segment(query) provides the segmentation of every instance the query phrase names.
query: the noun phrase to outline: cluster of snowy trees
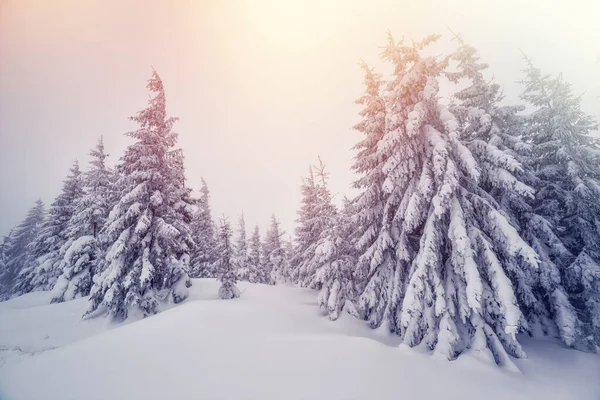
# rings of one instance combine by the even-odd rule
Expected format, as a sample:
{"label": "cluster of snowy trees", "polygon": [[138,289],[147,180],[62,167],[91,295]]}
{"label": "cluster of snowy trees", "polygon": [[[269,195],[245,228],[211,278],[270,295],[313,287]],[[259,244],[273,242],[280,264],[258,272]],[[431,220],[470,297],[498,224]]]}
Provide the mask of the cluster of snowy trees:
{"label": "cluster of snowy trees", "polygon": [[[526,58],[521,98],[529,108],[502,104],[501,86],[484,77],[488,66],[480,60],[475,49],[456,36],[458,50],[446,56],[426,56],[427,47],[439,38],[433,35],[418,43],[397,42],[390,36],[382,57],[394,71],[387,79],[364,65],[366,91],[358,101],[362,121],[354,127],[365,136],[356,146],[354,169],[359,176],[354,185],[361,193],[338,210],[332,204],[322,166],[310,171],[302,186],[302,201],[297,228],[292,278],[300,285],[320,290],[319,303],[334,320],[346,304],[350,313],[367,321],[371,327],[398,334],[407,346],[421,346],[450,360],[468,350],[487,356],[498,364],[512,366],[509,356],[525,356],[515,334],[522,332],[559,337],[568,346],[590,351],[600,349],[600,141],[591,134],[598,124],[580,110],[580,100],[561,77],[546,76]],[[441,81],[455,90],[445,102],[438,90]]]}
{"label": "cluster of snowy trees", "polygon": [[[164,301],[180,302],[186,298],[191,277],[212,277],[221,280],[220,298],[238,298],[237,280],[269,284],[294,284],[318,291],[318,303],[333,321],[345,310],[376,328],[399,335],[407,346],[419,346],[451,360],[468,350],[510,367],[510,357],[524,357],[517,333],[558,337],[568,346],[594,352],[600,348],[600,140],[592,135],[598,124],[580,109],[580,100],[561,76],[544,75],[526,58],[521,105],[504,105],[501,86],[485,77],[488,66],[480,60],[476,50],[457,36],[458,48],[448,56],[427,56],[428,47],[439,38],[433,35],[418,43],[397,42],[390,36],[382,58],[392,69],[387,78],[364,65],[366,91],[359,99],[361,121],[354,128],[364,136],[355,147],[356,197],[334,204],[324,163],[311,166],[301,185],[301,202],[293,244],[283,239],[284,233],[274,215],[263,241],[256,226],[248,239],[243,214],[235,236],[226,217],[216,226],[212,220],[208,187],[203,183],[198,199],[185,184],[182,151],[175,149],[177,134],[171,130],[176,119],[166,116],[164,89],[156,72],[147,86],[154,95],[146,108],[132,118],[140,128],[128,134],[135,140],[114,170],[106,166],[102,140],[93,151],[89,169],[83,174],[75,162],[61,192],[46,213],[40,201],[0,244],[0,288],[3,299],[36,290],[53,290],[53,301],[59,302],[89,295],[89,315],[105,313],[124,319],[134,310],[145,316],[156,313]],[[440,81],[454,91],[440,95]]]}
{"label": "cluster of snowy trees", "polygon": [[102,138],[90,153],[91,159],[87,171],[81,172],[78,162],[74,163],[60,193],[46,211],[41,201],[37,201],[24,220],[3,239],[0,245],[0,299],[5,300],[31,291],[52,290],[52,302],[61,302],[89,295],[89,307],[85,316],[108,314],[117,319],[126,319],[131,311],[144,317],[158,312],[162,302],[181,302],[187,298],[192,277],[216,277],[223,283],[219,293],[222,298],[239,297],[239,291],[235,285],[238,278],[257,283],[272,284],[283,279],[289,257],[278,222],[273,215],[271,226],[263,244],[257,226],[247,242],[243,215],[240,220],[239,237],[235,245],[231,240],[231,229],[225,218],[217,228],[212,219],[208,188],[203,180],[199,198],[194,198],[185,181],[182,150],[176,149],[177,135],[172,129],[177,119],[167,115],[164,88],[160,78],[155,71],[147,86],[152,94],[147,107],[130,119],[140,126],[137,130],[127,133],[134,141],[126,150],[116,168],[109,168]]}

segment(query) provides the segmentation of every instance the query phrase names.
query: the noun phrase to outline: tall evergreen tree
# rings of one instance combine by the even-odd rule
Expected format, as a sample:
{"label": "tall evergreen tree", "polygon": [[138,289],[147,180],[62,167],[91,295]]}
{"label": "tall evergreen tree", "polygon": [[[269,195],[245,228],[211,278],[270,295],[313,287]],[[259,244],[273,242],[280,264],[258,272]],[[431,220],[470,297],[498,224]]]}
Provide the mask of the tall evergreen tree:
{"label": "tall evergreen tree", "polygon": [[270,227],[266,234],[265,240],[263,245],[264,259],[263,261],[266,272],[270,277],[267,283],[274,284],[286,283],[286,263],[282,240],[283,233],[280,229],[280,222],[276,219],[275,215],[272,215]]}
{"label": "tall evergreen tree", "polygon": [[535,177],[533,185],[537,191],[533,207],[535,213],[543,216],[552,223],[548,224],[558,245],[552,247],[549,256],[557,265],[568,296],[575,308],[582,323],[581,327],[570,333],[575,344],[592,350],[600,347],[600,201],[600,142],[590,133],[599,126],[592,117],[581,111],[579,97],[573,96],[570,85],[562,80],[562,76],[553,77],[544,74],[527,59],[524,82],[525,89],[521,97],[536,109],[527,118],[526,139],[532,143],[534,152],[529,165]]}
{"label": "tall evergreen tree", "polygon": [[58,279],[53,291],[53,297],[52,302],[60,302],[88,295],[92,284],[92,278],[95,273],[98,262],[98,257],[104,249],[98,241],[98,234],[104,225],[109,212],[112,207],[111,184],[111,172],[107,166],[105,161],[108,156],[104,150],[103,138],[101,136],[95,148],[90,151],[91,158],[89,170],[83,174],[84,179],[85,193],[77,204],[73,215],[67,227],[67,234],[68,240],[61,264],[62,273]]}
{"label": "tall evergreen tree", "polygon": [[496,199],[521,235],[536,252],[540,259],[539,268],[533,276],[511,276],[514,286],[525,280],[534,287],[534,298],[519,298],[521,308],[527,318],[530,332],[540,331],[545,334],[553,334],[556,330],[566,345],[572,346],[575,342],[580,323],[573,307],[567,298],[557,263],[569,258],[570,254],[560,239],[553,233],[552,224],[546,217],[535,212],[531,204],[534,200],[534,189],[530,186],[536,182],[529,165],[532,160],[533,146],[521,139],[526,118],[516,114],[525,108],[521,106],[500,106],[502,98],[499,85],[485,80],[483,74],[489,66],[480,61],[475,49],[464,43],[460,36],[454,35],[460,46],[451,58],[457,62],[457,71],[447,74],[451,81],[458,82],[464,78],[471,84],[454,95],[459,103],[451,108],[461,123],[461,139],[481,165],[486,166],[482,170],[480,185]]}
{"label": "tall evergreen tree", "polygon": [[195,214],[197,211],[196,200],[192,195],[192,189],[186,185],[183,149],[176,149],[167,154],[168,165],[170,166],[168,171],[170,177],[167,181],[167,202],[170,206],[170,219],[172,226],[176,228],[181,234],[180,239],[184,245],[183,265],[186,275],[186,286],[190,288],[191,282],[189,279],[191,268],[191,257],[194,251],[195,245],[192,229]]}
{"label": "tall evergreen tree", "polygon": [[171,130],[177,119],[167,116],[165,92],[160,78],[154,70],[147,87],[154,95],[150,98],[148,107],[129,119],[139,124],[139,129],[125,134],[135,139],[135,143],[128,147],[118,167],[120,174],[118,185],[121,190],[121,198],[111,211],[100,235],[102,242],[110,244],[93,282],[87,315],[105,312],[114,317],[124,319],[133,310],[145,316],[159,312],[160,302],[170,300],[177,304],[187,298],[190,281],[188,276],[189,254],[193,244],[189,230],[193,208],[185,194],[182,154],[180,150],[174,150],[178,135]]}
{"label": "tall evergreen tree", "polygon": [[337,320],[348,300],[352,300],[355,296],[354,285],[352,276],[356,260],[356,250],[351,241],[354,227],[351,221],[351,216],[354,212],[351,202],[345,198],[343,211],[332,215],[330,223],[323,233],[317,247],[314,261],[318,266],[315,279],[321,287],[318,297],[319,306],[325,310],[331,320]]}
{"label": "tall evergreen tree", "polygon": [[218,255],[218,259],[216,263],[216,267],[219,281],[221,282],[221,286],[219,289],[219,297],[222,299],[230,299],[240,297],[240,292],[236,285],[237,279],[236,280],[235,268],[233,260],[233,247],[231,242],[232,232],[229,224],[224,217],[220,226],[218,238],[219,238],[217,251]]}
{"label": "tall evergreen tree", "polygon": [[9,280],[3,276],[6,274],[6,269],[7,253],[10,247],[11,236],[13,235],[14,227],[8,234],[0,238],[0,301],[1,301],[9,297],[8,294],[12,285],[7,284],[6,281]]}
{"label": "tall evergreen tree", "polygon": [[318,188],[314,176],[313,168],[311,165],[307,177],[302,179],[301,192],[301,206],[298,213],[297,225],[295,229],[295,245],[292,258],[291,256],[292,281],[306,287],[311,287],[314,283],[314,271],[310,263],[314,257],[317,242],[320,236],[322,227],[318,218],[318,205],[319,199]]}
{"label": "tall evergreen tree", "polygon": [[4,288],[0,294],[0,299],[6,299],[15,293],[14,289],[15,281],[19,275],[31,260],[31,247],[44,221],[45,215],[44,205],[41,200],[37,200],[34,205],[28,212],[25,219],[16,227],[13,229],[3,242],[0,252],[0,288]]}
{"label": "tall evergreen tree", "polygon": [[250,272],[250,260],[246,235],[246,230],[244,217],[243,212],[239,219],[238,224],[238,235],[235,247],[234,255],[235,253],[234,268],[238,279],[248,281]]}
{"label": "tall evergreen tree", "polygon": [[206,183],[202,178],[201,195],[197,202],[197,209],[192,224],[192,233],[195,244],[191,259],[191,276],[199,278],[216,277],[217,275],[214,264],[217,260],[216,253],[216,243],[214,227],[214,223],[212,217],[210,203],[210,193]]}
{"label": "tall evergreen tree", "polygon": [[[357,160],[358,168],[365,168],[366,175],[374,171],[381,172],[380,181],[373,181],[381,190],[381,197],[372,197],[379,189],[367,187],[365,191],[371,200],[359,198],[357,205],[365,232],[359,240],[361,250],[358,275],[367,279],[358,302],[362,315],[374,326],[383,326],[402,335],[404,343],[410,346],[422,345],[451,360],[469,349],[483,356],[485,348],[497,363],[511,367],[512,363],[506,352],[517,357],[525,355],[515,336],[526,324],[516,297],[534,297],[527,283],[514,288],[509,276],[527,276],[539,266],[536,252],[520,238],[516,230],[504,216],[498,203],[479,185],[483,168],[461,140],[460,125],[454,115],[438,101],[438,77],[447,67],[447,60],[421,56],[422,49],[438,38],[434,35],[412,46],[390,39],[384,55],[394,68],[393,76],[386,88],[385,100],[387,121],[383,137],[374,149],[376,162],[373,168],[359,156]],[[379,216],[376,225],[364,224],[372,216]],[[361,211],[368,205],[370,212]]]}
{"label": "tall evergreen tree", "polygon": [[255,226],[253,233],[250,239],[249,248],[249,268],[248,281],[252,283],[270,283],[270,277],[262,261],[262,245],[260,237],[259,227]]}
{"label": "tall evergreen tree", "polygon": [[375,72],[363,63],[365,92],[356,102],[363,109],[358,113],[363,119],[353,127],[365,137],[353,147],[357,151],[352,169],[360,176],[354,183],[354,188],[360,192],[356,199],[356,212],[352,217],[352,223],[358,227],[354,241],[359,256],[354,276],[358,293],[372,294],[370,298],[364,295],[358,299],[357,305],[362,317],[368,320],[371,327],[376,328],[382,324],[388,324],[387,319],[391,320],[390,330],[393,330],[395,314],[399,311],[401,296],[401,281],[393,274],[400,274],[400,267],[396,271],[394,262],[395,254],[393,244],[389,238],[389,226],[385,226],[385,231],[383,224],[393,216],[386,208],[385,202],[388,195],[382,189],[386,177],[381,169],[390,154],[390,150],[384,159],[378,147],[384,144],[383,140],[386,129],[386,105],[383,95],[384,81],[382,75]]}
{"label": "tall evergreen tree", "polygon": [[[327,184],[329,173],[325,171],[325,165],[319,156],[319,165],[314,167],[317,183],[317,203],[316,205],[318,217],[316,221],[319,235],[317,239],[319,244],[330,239],[333,234],[332,229],[338,221],[338,210],[332,201],[332,197]],[[323,265],[315,259],[311,261],[313,272],[312,270],[308,278],[312,283],[306,286],[321,289],[321,281],[316,278],[318,271]],[[315,251],[315,257],[320,258],[321,255],[317,256],[317,251]]]}
{"label": "tall evergreen tree", "polygon": [[287,239],[283,239],[284,256],[286,268],[286,280],[289,284],[294,282],[292,278],[293,276],[293,269],[291,265],[291,261],[294,255],[293,245],[293,241],[290,234]]}
{"label": "tall evergreen tree", "polygon": [[48,215],[31,245],[29,254],[30,260],[20,273],[15,282],[15,294],[21,294],[41,290],[51,290],[61,273],[61,261],[65,250],[64,246],[68,243],[69,239],[67,227],[84,192],[83,177],[79,167],[79,162],[75,161],[65,181],[61,192],[51,205],[48,211]]}
{"label": "tall evergreen tree", "polygon": [[314,260],[317,258],[316,251],[319,241],[323,239],[324,232],[328,229],[337,211],[333,203],[327,184],[328,174],[325,170],[325,166],[319,157],[319,165],[310,167],[308,177],[303,181],[302,190],[303,197],[296,230],[296,247],[293,259],[294,281],[305,288],[320,289],[322,284],[315,278],[320,264]]}

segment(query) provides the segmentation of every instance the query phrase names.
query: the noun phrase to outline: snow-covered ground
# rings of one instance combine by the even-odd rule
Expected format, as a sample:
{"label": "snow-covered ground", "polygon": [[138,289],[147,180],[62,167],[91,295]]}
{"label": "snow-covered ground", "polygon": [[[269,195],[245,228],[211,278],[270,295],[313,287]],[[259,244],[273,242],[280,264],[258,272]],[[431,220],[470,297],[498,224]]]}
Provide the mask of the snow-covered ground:
{"label": "snow-covered ground", "polygon": [[0,399],[17,400],[169,399],[328,399],[505,399],[559,399],[600,400],[600,357],[566,349],[553,342],[522,339],[529,359],[515,361],[522,372],[506,371],[479,360],[475,355],[468,354],[451,363],[398,345],[398,339],[369,329],[361,322],[346,314],[334,323],[321,315],[316,305],[315,292],[283,286],[270,286],[241,283],[242,298],[234,300],[217,300],[218,284],[212,280],[194,280],[191,296],[185,303],[147,319],[116,325],[104,319],[82,320],[86,299],[48,305],[49,293],[32,293],[0,304]]}

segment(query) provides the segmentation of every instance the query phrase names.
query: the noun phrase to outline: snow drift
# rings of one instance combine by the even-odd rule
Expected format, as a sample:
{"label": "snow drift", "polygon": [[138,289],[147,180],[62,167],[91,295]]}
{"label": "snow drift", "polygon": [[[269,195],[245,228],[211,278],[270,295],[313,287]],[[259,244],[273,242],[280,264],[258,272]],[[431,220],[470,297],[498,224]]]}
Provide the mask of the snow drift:
{"label": "snow drift", "polygon": [[344,313],[335,324],[319,311],[313,291],[288,287],[241,283],[242,298],[228,301],[218,300],[218,281],[197,278],[185,303],[151,317],[115,325],[102,318],[84,320],[80,318],[86,308],[86,298],[50,305],[50,292],[31,293],[0,304],[0,400],[58,399],[63,400],[136,399],[363,399],[386,398],[422,399],[561,399],[596,400],[600,397],[600,357],[568,349],[555,342],[521,338],[529,358],[515,361],[521,372],[506,371],[470,352],[451,362],[399,345],[399,338],[371,330],[362,322]]}

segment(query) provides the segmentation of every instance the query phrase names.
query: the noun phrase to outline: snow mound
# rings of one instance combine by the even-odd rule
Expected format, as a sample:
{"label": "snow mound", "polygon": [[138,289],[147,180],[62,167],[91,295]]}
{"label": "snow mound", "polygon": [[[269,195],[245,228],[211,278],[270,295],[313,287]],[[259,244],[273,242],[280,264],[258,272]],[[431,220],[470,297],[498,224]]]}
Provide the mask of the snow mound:
{"label": "snow mound", "polygon": [[315,292],[290,287],[240,283],[241,298],[227,301],[218,300],[219,282],[195,279],[188,301],[152,317],[117,325],[102,319],[81,320],[81,316],[87,307],[85,298],[57,304],[48,304],[50,292],[32,293],[0,304],[0,399],[74,399],[148,400],[159,399],[362,399],[385,398],[434,399],[560,399],[597,400],[600,396],[600,357],[566,349],[552,342],[520,338],[530,358],[515,361],[522,373],[509,372],[481,361],[469,353],[452,362],[444,361],[399,344],[398,338],[377,333],[349,315],[344,315],[336,322],[331,322],[317,309]]}

